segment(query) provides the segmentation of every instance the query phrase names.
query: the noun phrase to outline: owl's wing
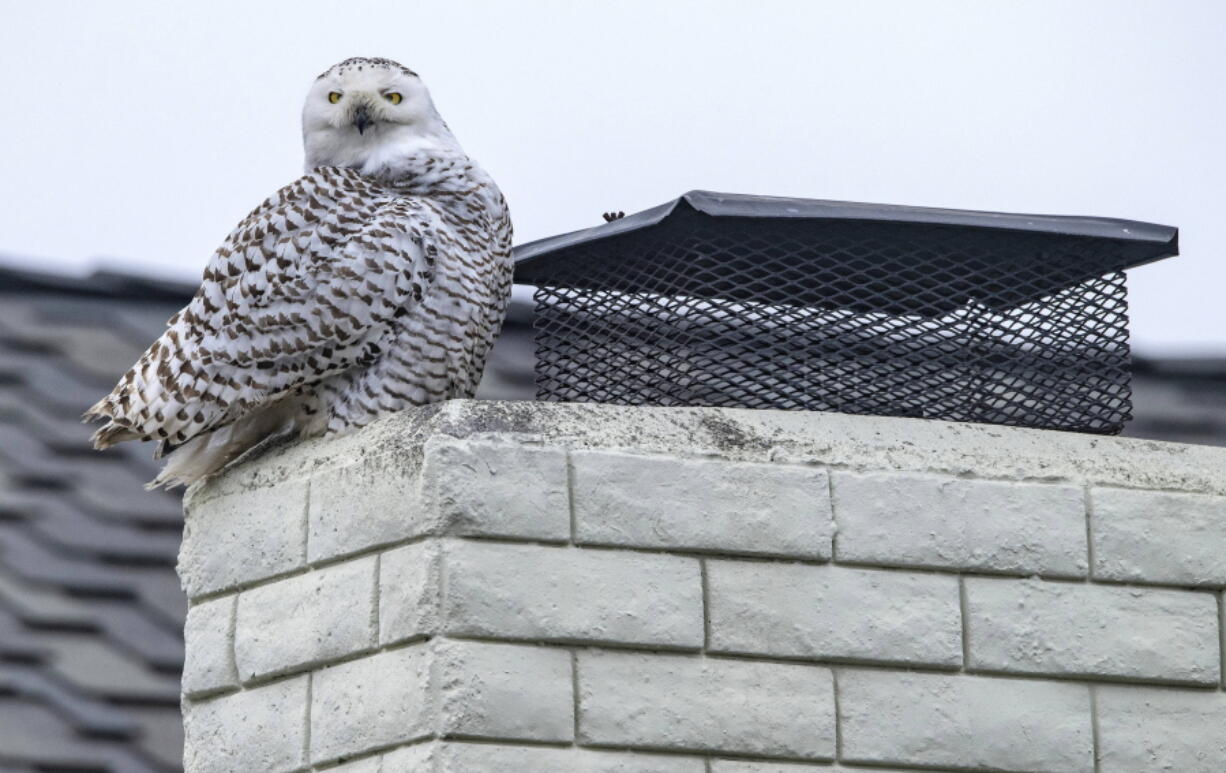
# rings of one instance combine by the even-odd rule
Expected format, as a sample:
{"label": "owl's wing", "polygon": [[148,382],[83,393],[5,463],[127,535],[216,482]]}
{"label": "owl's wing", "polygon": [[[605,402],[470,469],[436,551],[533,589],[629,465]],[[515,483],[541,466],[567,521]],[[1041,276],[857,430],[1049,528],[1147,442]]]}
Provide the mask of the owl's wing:
{"label": "owl's wing", "polygon": [[422,298],[423,287],[433,280],[426,260],[433,214],[417,200],[397,197],[352,170],[320,167],[279,191],[245,218],[210,259],[199,290],[189,304],[169,320],[166,332],[150,347],[107,397],[91,408],[86,418],[104,417],[110,421],[94,435],[97,448],[131,438],[158,439],[174,446],[224,425],[295,390],[369,362],[382,353],[379,342],[393,320]]}

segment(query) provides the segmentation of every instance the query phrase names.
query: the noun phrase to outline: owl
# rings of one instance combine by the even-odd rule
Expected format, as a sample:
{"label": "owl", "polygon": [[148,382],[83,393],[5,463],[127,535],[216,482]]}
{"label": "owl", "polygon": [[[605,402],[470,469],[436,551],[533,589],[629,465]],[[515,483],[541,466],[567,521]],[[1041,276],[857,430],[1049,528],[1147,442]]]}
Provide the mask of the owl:
{"label": "owl", "polygon": [[347,432],[405,407],[474,395],[488,352],[502,324],[511,289],[511,225],[505,200],[492,178],[467,156],[435,108],[425,84],[412,70],[387,59],[353,57],[320,74],[308,92],[302,116],[306,173],[255,208],[231,233],[208,261],[199,290],[106,397],[86,411],[85,420],[106,420],[92,437],[99,450],[126,440],[153,440],[167,463],[149,487],[187,485],[215,473],[249,449],[274,436],[303,437]]}

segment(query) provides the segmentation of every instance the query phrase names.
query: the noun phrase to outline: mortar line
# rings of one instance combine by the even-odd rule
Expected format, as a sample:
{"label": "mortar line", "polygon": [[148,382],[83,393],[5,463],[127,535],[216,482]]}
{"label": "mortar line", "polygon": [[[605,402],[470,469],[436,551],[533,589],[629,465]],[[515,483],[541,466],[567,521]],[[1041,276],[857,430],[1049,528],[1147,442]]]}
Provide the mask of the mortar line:
{"label": "mortar line", "polygon": [[309,566],[310,551],[309,547],[310,535],[310,507],[312,490],[311,477],[308,476],[305,482],[305,492],[302,519],[302,533],[303,559],[304,565]]}
{"label": "mortar line", "polygon": [[[281,670],[268,674],[263,674],[240,683],[238,689],[228,688],[224,690],[210,692],[188,700],[207,700],[241,691],[252,690],[287,681],[339,665],[390,652],[426,644],[439,637],[433,634],[421,634],[405,639],[401,639],[389,644],[360,649],[323,661],[310,661],[292,667],[288,670]],[[516,642],[502,642],[512,644]]]}
{"label": "mortar line", "polygon": [[573,718],[573,738],[572,745],[577,748],[580,743],[580,696],[578,655],[577,648],[570,650],[571,668]]}
{"label": "mortar line", "polygon": [[[1089,685],[1093,684],[1142,687],[1203,693],[1222,689],[1217,683],[1209,683],[1159,676],[1142,676],[1077,672],[1037,671],[1009,671],[1002,668],[982,667],[965,668],[962,673],[972,677],[1007,678],[1018,678],[1039,681],[1048,681]],[[884,668],[893,668],[887,664]]]}
{"label": "mortar line", "polygon": [[304,711],[304,731],[302,755],[303,761],[305,765],[311,765],[311,715],[313,691],[314,671],[307,672],[306,697]]}
{"label": "mortar line", "polygon": [[839,523],[835,508],[834,476],[832,470],[827,467],[826,472],[829,513],[831,520],[832,532],[830,562],[833,563],[837,561],[838,555]]}
{"label": "mortar line", "polygon": [[1090,583],[1095,581],[1095,557],[1093,535],[1093,510],[1091,496],[1091,486],[1087,483],[1083,488],[1083,496],[1086,538],[1087,544],[1087,568],[1085,582]]}
{"label": "mortar line", "polygon": [[1220,670],[1219,677],[1220,687],[1226,690],[1226,594],[1219,592],[1215,594],[1218,608],[1219,646]]}
{"label": "mortar line", "polygon": [[572,546],[576,545],[577,535],[577,522],[575,502],[574,477],[574,466],[570,446],[564,446],[566,474],[566,487],[570,534],[568,544]]}
{"label": "mortar line", "polygon": [[449,598],[450,586],[449,559],[450,543],[441,540],[425,547],[425,551],[429,565],[428,571],[436,578],[436,585],[433,592],[435,607],[433,611],[433,628],[440,637],[446,637],[445,632],[450,613]]}
{"label": "mortar line", "polygon": [[[689,746],[672,747],[619,743],[590,743],[581,747],[593,751],[680,758],[687,759],[711,757],[720,761],[743,761],[777,765],[784,764],[797,764],[829,768],[835,761],[830,755],[813,756],[798,756],[794,754],[774,754],[769,757],[763,757],[761,752],[752,752],[729,750],[713,750],[708,747]],[[506,745],[542,745],[530,741],[516,740],[503,741],[494,740],[490,742]],[[960,769],[959,773],[1000,773],[998,768],[995,772],[980,768],[971,768],[964,771]],[[909,768],[903,767],[908,770],[922,770],[913,766]],[[932,768],[924,768],[928,773],[932,773]],[[898,763],[890,763],[896,767]]]}
{"label": "mortar line", "polygon": [[699,563],[702,601],[703,627],[704,632],[702,650],[705,654],[710,648],[711,644],[711,615],[709,582],[707,562],[707,558],[700,558]]}
{"label": "mortar line", "polygon": [[[463,733],[444,733],[429,738],[429,742],[436,742],[439,746],[460,744],[469,745],[500,746],[498,747],[512,746],[535,749],[547,749],[566,750],[575,748],[573,744],[561,741],[493,737]],[[617,747],[626,751],[633,751],[632,747]]]}
{"label": "mortar line", "polygon": [[[420,742],[413,742],[402,744],[398,742],[398,746],[377,748],[372,750],[368,749],[340,759],[323,762],[313,765],[308,764],[307,769],[314,771],[324,771],[333,770],[343,765],[354,763],[378,757],[388,751],[410,747]],[[380,766],[375,770],[381,770],[381,759]]]}
{"label": "mortar line", "polygon": [[[295,773],[306,770],[319,771],[329,771],[354,762],[378,757],[391,752],[432,743],[439,740],[435,735],[421,735],[410,738],[366,749],[354,754],[345,754],[322,761],[313,765],[308,764],[307,767],[295,769]],[[382,762],[380,758],[378,770],[382,770]]]}
{"label": "mortar line", "polygon": [[370,620],[372,631],[372,646],[378,646],[381,638],[381,565],[382,553],[375,555],[373,574],[373,584]]}
{"label": "mortar line", "polygon": [[832,676],[833,702],[835,726],[835,760],[838,761],[842,760],[843,756],[842,721],[839,691],[839,678],[841,670],[836,668],[831,670]]}
{"label": "mortar line", "polygon": [[[702,749],[678,749],[609,744],[590,744],[580,748],[629,756],[647,754],[663,757],[690,759],[696,757],[711,765],[718,760],[756,762],[771,765],[806,765],[826,769],[828,763],[839,762],[826,757],[819,758],[786,756],[763,757],[760,753]],[[332,770],[342,765],[396,751],[437,741],[441,743],[449,742],[475,746],[493,746],[520,749],[563,749],[576,747],[565,743],[512,738],[495,738],[454,734],[439,737],[421,736],[366,750],[356,754],[321,762],[316,765],[303,768],[318,771]],[[891,770],[896,769],[901,773],[930,773],[931,768],[908,763],[891,762]],[[974,767],[965,769],[962,773],[999,773],[985,768]],[[849,764],[856,769],[869,763],[857,761]]]}
{"label": "mortar line", "polygon": [[1093,768],[1095,773],[1100,773],[1101,769],[1101,747],[1098,711],[1098,688],[1094,685],[1088,686],[1090,700],[1093,760]]}
{"label": "mortar line", "polygon": [[241,685],[242,678],[238,670],[237,661],[237,616],[240,594],[236,593],[233,595],[229,618],[229,628],[227,640],[227,644],[229,663],[233,668],[236,682]]}
{"label": "mortar line", "polygon": [[958,575],[960,616],[962,645],[962,665],[960,670],[965,673],[971,667],[970,650],[970,623],[968,611],[968,596],[965,576]]}

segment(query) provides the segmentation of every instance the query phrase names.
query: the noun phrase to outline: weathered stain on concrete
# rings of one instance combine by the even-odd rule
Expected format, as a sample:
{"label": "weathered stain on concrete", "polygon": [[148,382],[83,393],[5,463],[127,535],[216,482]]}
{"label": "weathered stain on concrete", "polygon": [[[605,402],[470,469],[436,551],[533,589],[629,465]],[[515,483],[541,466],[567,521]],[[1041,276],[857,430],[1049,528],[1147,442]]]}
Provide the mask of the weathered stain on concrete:
{"label": "weathered stain on concrete", "polygon": [[1072,481],[1127,488],[1226,494],[1226,448],[1177,444],[1146,440],[905,418],[856,416],[831,413],[699,408],[652,408],[568,403],[455,401],[404,411],[341,438],[316,439],[271,448],[237,464],[223,475],[189,489],[188,503],[302,476],[306,472],[347,465],[368,456],[403,455],[406,465],[418,461],[425,438],[435,434],[459,438],[494,434],[519,436],[522,441],[611,450],[633,448],[637,452],[750,461],[774,461],[831,465],[847,469],[923,471],[1015,480]]}

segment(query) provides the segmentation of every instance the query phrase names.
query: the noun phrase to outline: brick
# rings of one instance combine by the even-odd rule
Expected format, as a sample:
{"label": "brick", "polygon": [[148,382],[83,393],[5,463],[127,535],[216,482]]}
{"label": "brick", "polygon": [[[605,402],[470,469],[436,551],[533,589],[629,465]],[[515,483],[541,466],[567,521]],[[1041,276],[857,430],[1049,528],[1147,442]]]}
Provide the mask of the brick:
{"label": "brick", "polygon": [[305,763],[304,754],[308,677],[300,676],[253,689],[245,690],[209,700],[184,703],[185,773],[229,773],[240,770],[258,770],[273,773],[297,769]]}
{"label": "brick", "polygon": [[561,649],[473,642],[443,641],[437,644],[436,683],[440,692],[439,725],[443,732],[460,736],[554,742],[568,742],[574,739],[574,704],[571,654]]}
{"label": "brick", "polygon": [[233,655],[233,621],[236,596],[229,596],[196,604],[188,610],[184,627],[185,645],[185,658],[182,676],[182,690],[187,695],[193,697],[206,693],[237,686],[238,678]]}
{"label": "brick", "polygon": [[967,577],[966,582],[970,663],[973,668],[1007,672],[1132,678],[1216,685],[1220,679],[1218,605],[1210,593],[1024,580]]}
{"label": "brick", "polygon": [[842,761],[871,764],[979,768],[1013,772],[1090,773],[1094,770],[1090,699],[1086,685],[953,675],[881,671],[845,670],[838,677]]}
{"label": "brick", "polygon": [[1226,696],[1219,692],[1104,686],[1097,689],[1101,773],[1131,773],[1135,771],[1177,771],[1181,773],[1221,773],[1226,755]]}
{"label": "brick", "polygon": [[515,442],[465,439],[433,440],[427,443],[423,477],[446,532],[451,534],[499,536],[562,541],[570,540],[570,510],[566,453],[564,449],[520,444]]}
{"label": "brick", "polygon": [[421,501],[420,461],[407,454],[385,454],[363,458],[353,465],[316,472],[313,476],[309,506],[308,557],[311,562],[326,560],[408,539],[435,531],[438,519]]}
{"label": "brick", "polygon": [[962,636],[958,581],[955,576],[852,569],[844,567],[708,560],[710,651],[789,657],[846,659],[958,667],[962,661]]}
{"label": "brick", "polygon": [[435,541],[427,541],[404,546],[381,554],[379,584],[379,641],[382,646],[416,638],[436,632],[439,626],[442,562],[441,548]]}
{"label": "brick", "polygon": [[379,758],[381,763],[379,773],[443,773],[440,765],[438,749],[440,744],[434,742],[422,742],[385,753]]}
{"label": "brick", "polygon": [[706,773],[703,758],[671,755],[664,756],[626,752],[606,752],[581,749],[458,743],[449,742],[426,744],[384,754],[382,773]]}
{"label": "brick", "polygon": [[239,595],[235,631],[235,660],[242,681],[274,675],[336,659],[375,646],[374,602],[376,557],[370,556],[285,579],[244,591]]}
{"label": "brick", "polygon": [[810,759],[832,759],[836,750],[832,672],[817,666],[683,656],[591,651],[578,654],[579,731],[581,743],[686,751],[703,751]]}
{"label": "brick", "polygon": [[325,668],[312,674],[310,721],[310,761],[316,764],[422,738],[433,732],[435,716],[431,709],[430,676],[431,652],[425,644],[385,652]]}
{"label": "brick", "polygon": [[701,572],[698,559],[618,551],[489,543],[463,542],[450,546],[447,555],[447,629],[449,633],[509,639],[604,642],[666,647],[699,648],[703,642],[703,605]]}
{"label": "brick", "polygon": [[185,510],[184,532],[177,569],[183,586],[189,598],[228,589],[300,568],[306,564],[305,522],[308,486],[305,480],[295,480],[202,501],[190,500]]}
{"label": "brick", "polygon": [[1158,492],[1111,488],[1091,489],[1091,511],[1094,564],[1093,571],[1096,578],[1147,583],[1226,586],[1226,497],[1168,492]]}
{"label": "brick", "polygon": [[1080,487],[1045,483],[1021,483],[963,479],[938,475],[891,473],[837,473],[833,481],[835,516],[838,524],[837,561],[1069,577],[1084,577],[1088,571],[1084,497]]}
{"label": "brick", "polygon": [[743,554],[758,554],[829,559],[833,534],[826,471],[809,467],[683,459],[594,451],[572,452],[576,540],[583,543],[676,549],[717,550]]}

